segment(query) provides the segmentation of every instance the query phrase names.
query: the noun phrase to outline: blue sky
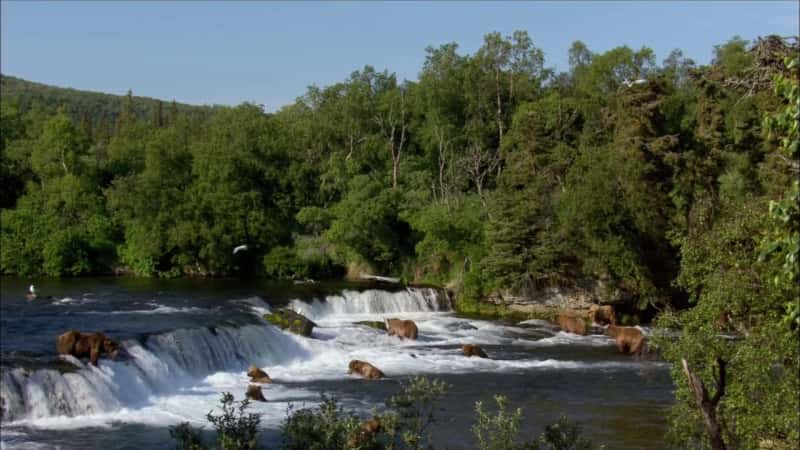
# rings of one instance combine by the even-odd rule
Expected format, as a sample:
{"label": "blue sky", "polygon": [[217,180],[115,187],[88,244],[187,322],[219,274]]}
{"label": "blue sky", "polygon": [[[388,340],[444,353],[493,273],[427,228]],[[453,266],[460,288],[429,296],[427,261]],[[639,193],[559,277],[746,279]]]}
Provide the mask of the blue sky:
{"label": "blue sky", "polygon": [[145,2],[28,2],[3,0],[1,5],[2,21],[0,69],[3,73],[53,85],[120,94],[130,89],[140,95],[197,104],[236,104],[250,100],[272,110],[291,102],[311,84],[323,86],[340,81],[366,64],[396,72],[400,78],[415,79],[425,57],[424,47],[455,41],[465,53],[472,53],[481,45],[483,34],[496,30],[508,35],[515,29],[528,30],[536,45],[544,50],[548,67],[567,68],[567,51],[573,40],[583,40],[593,52],[601,52],[620,45],[653,47],[660,62],[675,47],[701,64],[710,61],[713,47],[736,35],[750,39],[767,34],[798,35],[798,2],[757,2],[523,2],[501,3],[465,2],[315,2],[167,3]]}

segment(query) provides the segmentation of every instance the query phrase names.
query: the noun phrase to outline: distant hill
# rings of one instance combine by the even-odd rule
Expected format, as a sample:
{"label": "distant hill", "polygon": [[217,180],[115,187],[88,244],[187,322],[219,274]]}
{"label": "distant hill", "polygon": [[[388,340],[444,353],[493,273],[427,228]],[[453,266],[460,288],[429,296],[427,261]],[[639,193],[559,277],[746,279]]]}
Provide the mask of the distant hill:
{"label": "distant hill", "polygon": [[[0,75],[0,95],[3,101],[15,104],[23,112],[36,108],[41,108],[46,112],[54,112],[61,108],[77,121],[91,120],[92,126],[111,126],[115,123],[128,97],[124,96],[52,86],[5,75]],[[144,120],[155,120],[160,107],[162,116],[165,120],[172,114],[195,116],[207,116],[223,106],[197,106],[145,97],[131,96],[133,109],[138,117]]]}

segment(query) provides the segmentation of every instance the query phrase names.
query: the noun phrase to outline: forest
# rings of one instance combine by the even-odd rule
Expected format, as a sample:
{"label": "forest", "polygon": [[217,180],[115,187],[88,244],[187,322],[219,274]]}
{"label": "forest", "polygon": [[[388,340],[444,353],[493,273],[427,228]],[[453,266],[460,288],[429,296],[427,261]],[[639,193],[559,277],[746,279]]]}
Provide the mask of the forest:
{"label": "forest", "polygon": [[578,40],[570,46],[568,71],[553,71],[526,31],[505,35],[490,32],[477,52],[464,54],[455,42],[428,48],[417,81],[398,80],[395,74],[366,65],[341,82],[325,87],[311,86],[295,103],[268,114],[261,105],[194,107],[128,95],[122,97],[53,88],[3,76],[0,139],[1,228],[0,273],[19,276],[71,276],[114,273],[148,277],[239,276],[302,280],[339,278],[356,272],[397,276],[408,282],[448,286],[465,306],[495,296],[526,296],[545,286],[571,286],[599,279],[613,295],[640,308],[658,311],[657,325],[683,331],[679,339],[660,342],[677,386],[671,439],[683,448],[788,448],[798,441],[798,380],[800,209],[798,130],[798,38],[733,39],[714,48],[711,64],[699,65],[675,49],[660,64],[651,48],[618,47],[598,54]]}

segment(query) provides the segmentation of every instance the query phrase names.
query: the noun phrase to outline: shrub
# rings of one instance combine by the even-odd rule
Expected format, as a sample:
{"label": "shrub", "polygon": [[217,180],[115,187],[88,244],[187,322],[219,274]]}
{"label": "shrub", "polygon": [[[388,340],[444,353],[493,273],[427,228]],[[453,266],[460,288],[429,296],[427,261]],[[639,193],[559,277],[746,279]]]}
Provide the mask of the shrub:
{"label": "shrub", "polygon": [[359,418],[352,413],[344,411],[335,398],[326,397],[323,393],[321,404],[313,408],[305,408],[294,410],[290,405],[286,420],[282,427],[283,437],[283,450],[335,450],[348,448],[348,438],[356,432],[360,424]]}
{"label": "shrub", "polygon": [[477,444],[481,450],[592,450],[592,442],[581,435],[581,428],[579,424],[568,420],[563,416],[556,422],[546,426],[544,431],[537,439],[527,442],[519,442],[518,435],[522,418],[522,410],[518,408],[512,412],[507,412],[507,398],[496,394],[494,398],[497,405],[496,413],[493,415],[483,407],[482,402],[476,402],[475,408],[476,414],[476,421],[472,428]]}
{"label": "shrub", "polygon": [[240,401],[238,407],[234,405],[235,401],[232,394],[224,392],[220,401],[222,413],[218,416],[210,412],[205,416],[215,429],[217,441],[215,446],[210,447],[203,443],[200,430],[193,428],[186,422],[169,428],[170,436],[177,441],[177,450],[204,450],[208,449],[231,450],[257,450],[258,429],[261,419],[260,415],[246,412],[250,404],[248,399]]}

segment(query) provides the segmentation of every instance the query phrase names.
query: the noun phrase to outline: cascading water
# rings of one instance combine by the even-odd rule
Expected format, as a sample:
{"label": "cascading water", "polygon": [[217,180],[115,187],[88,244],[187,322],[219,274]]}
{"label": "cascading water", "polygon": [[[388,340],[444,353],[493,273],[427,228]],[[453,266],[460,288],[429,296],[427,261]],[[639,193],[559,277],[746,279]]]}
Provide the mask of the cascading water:
{"label": "cascading water", "polygon": [[[639,376],[643,364],[617,354],[609,337],[569,335],[536,323],[510,324],[457,317],[445,292],[428,288],[344,290],[314,298],[303,292],[276,291],[275,304],[287,305],[318,324],[310,338],[297,336],[269,325],[262,317],[272,307],[241,287],[209,293],[201,286],[188,292],[146,290],[132,293],[116,286],[112,281],[68,293],[71,299],[36,304],[7,296],[4,285],[0,373],[1,449],[60,448],[67,450],[90,448],[173,448],[166,426],[188,421],[195,426],[207,425],[205,414],[217,407],[221,392],[229,392],[241,400],[250,383],[245,371],[251,363],[266,371],[274,382],[261,388],[268,401],[251,403],[251,411],[260,414],[269,449],[280,442],[279,429],[289,407],[318,402],[322,392],[336,396],[348,407],[365,416],[397,392],[399,382],[412,375],[424,375],[450,382],[459,393],[448,399],[438,446],[471,448],[469,442],[453,439],[470,426],[470,413],[481,394],[501,393],[528,404],[529,411],[583,411],[609,399],[630,397],[630,385],[657,387],[635,394],[663,402],[660,393],[670,394],[667,369],[654,363]],[[55,337],[71,328],[87,331],[99,330],[120,341],[125,354],[115,361],[102,358],[96,367],[67,356],[56,360],[52,348]],[[393,317],[415,320],[420,336],[415,342],[388,335],[374,323]],[[347,373],[351,359],[366,360],[383,370],[388,379],[368,382]],[[465,358],[460,349],[465,342],[480,345],[491,358]],[[113,431],[95,433],[98,427],[113,427]],[[553,421],[541,417],[536,425]],[[552,404],[566,397],[569,402]]]}
{"label": "cascading water", "polygon": [[424,313],[450,311],[452,306],[446,294],[439,289],[427,288],[409,288],[394,292],[373,289],[362,291],[344,290],[341,295],[327,296],[324,301],[314,300],[310,303],[298,300],[292,301],[290,305],[292,309],[314,320],[322,320],[336,316],[342,317],[353,316],[386,315],[395,315],[405,313]]}
{"label": "cascading water", "polygon": [[[271,325],[257,325],[206,327],[182,329],[151,335],[142,341],[128,340],[121,342],[127,357],[120,361],[102,360],[97,368],[70,357],[60,357],[75,365],[75,370],[4,368],[0,382],[0,404],[3,422],[56,416],[73,416],[99,413],[143,405],[150,396],[176,392],[190,387],[207,375],[221,371],[240,371],[252,364],[259,366],[278,366],[312,358],[312,345],[280,331]],[[431,312],[449,310],[450,306],[445,296],[435,289],[410,288],[396,292],[376,290],[356,291],[350,290],[309,303],[298,300],[291,301],[292,308],[313,319],[350,314],[394,314],[410,312]],[[269,310],[260,300],[247,299],[242,302],[259,315]]]}
{"label": "cascading water", "polygon": [[62,357],[76,365],[76,370],[63,372],[53,369],[30,370],[22,368],[4,368],[0,385],[0,396],[3,405],[2,418],[4,422],[28,418],[37,418],[61,415],[72,416],[98,413],[141,404],[152,395],[174,392],[190,386],[206,375],[221,370],[242,370],[252,363],[260,366],[286,363],[298,358],[307,358],[307,351],[297,341],[271,326],[263,325],[248,325],[240,327],[185,329],[150,336],[141,343],[131,339],[121,343],[128,356],[124,361],[101,360],[98,367],[85,364],[71,357]]}

